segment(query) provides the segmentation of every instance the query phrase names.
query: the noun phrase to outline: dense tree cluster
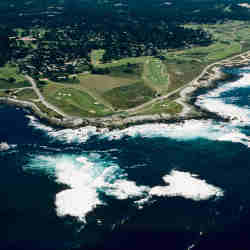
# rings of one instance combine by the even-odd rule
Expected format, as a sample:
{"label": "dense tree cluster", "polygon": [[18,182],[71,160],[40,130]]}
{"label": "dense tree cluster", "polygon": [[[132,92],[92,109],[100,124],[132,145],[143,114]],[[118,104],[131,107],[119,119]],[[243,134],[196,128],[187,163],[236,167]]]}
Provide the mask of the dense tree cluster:
{"label": "dense tree cluster", "polygon": [[[0,31],[0,45],[2,49],[2,54],[0,64],[2,64],[11,58],[19,63],[21,70],[36,75],[51,77],[62,74],[70,74],[90,70],[96,71],[91,64],[90,52],[95,49],[104,49],[103,62],[107,62],[127,57],[150,56],[159,56],[162,50],[166,50],[174,48],[183,48],[195,45],[207,45],[211,43],[212,39],[211,35],[200,29],[183,28],[183,24],[190,22],[202,23],[223,21],[230,19],[250,19],[249,10],[238,5],[238,0],[233,0],[229,2],[225,0],[218,1],[214,0],[171,0],[167,2],[162,0],[104,0],[87,0],[83,2],[78,0],[52,1],[33,0],[27,5],[11,0],[2,0],[2,11],[5,7],[8,12],[0,12],[1,24],[13,29]],[[28,37],[34,39],[30,44],[21,39],[19,34],[12,32],[17,27],[22,29],[21,37]]]}
{"label": "dense tree cluster", "polygon": [[6,29],[0,29],[0,61],[0,66],[2,66],[10,59],[11,55],[10,41],[9,39],[10,31]]}

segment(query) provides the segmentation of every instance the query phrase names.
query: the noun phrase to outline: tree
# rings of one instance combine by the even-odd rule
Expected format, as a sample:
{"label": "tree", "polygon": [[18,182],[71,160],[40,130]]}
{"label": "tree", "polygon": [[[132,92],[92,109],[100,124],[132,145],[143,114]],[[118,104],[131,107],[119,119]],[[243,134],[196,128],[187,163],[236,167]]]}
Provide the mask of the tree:
{"label": "tree", "polygon": [[15,83],[16,81],[17,80],[13,77],[11,77],[7,80],[11,83]]}

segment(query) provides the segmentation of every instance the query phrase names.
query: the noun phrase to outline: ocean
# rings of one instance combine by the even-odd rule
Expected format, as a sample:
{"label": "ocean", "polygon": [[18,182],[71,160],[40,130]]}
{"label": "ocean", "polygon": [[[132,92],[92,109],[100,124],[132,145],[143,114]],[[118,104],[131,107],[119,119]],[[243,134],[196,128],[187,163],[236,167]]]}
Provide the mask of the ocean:
{"label": "ocean", "polygon": [[230,73],[239,76],[237,80],[220,83],[217,88],[198,95],[194,104],[224,117],[232,119],[228,122],[212,119],[191,120],[174,124],[149,124],[133,126],[126,129],[109,131],[105,129],[100,131],[94,127],[87,127],[76,129],[57,129],[44,124],[27,111],[15,107],[0,106],[0,142],[7,142],[10,148],[0,152],[1,181],[0,186],[1,205],[0,210],[0,249],[51,249],[55,250],[74,249],[209,249],[237,249],[250,249],[248,240],[250,220],[250,156],[250,68],[230,68]]}

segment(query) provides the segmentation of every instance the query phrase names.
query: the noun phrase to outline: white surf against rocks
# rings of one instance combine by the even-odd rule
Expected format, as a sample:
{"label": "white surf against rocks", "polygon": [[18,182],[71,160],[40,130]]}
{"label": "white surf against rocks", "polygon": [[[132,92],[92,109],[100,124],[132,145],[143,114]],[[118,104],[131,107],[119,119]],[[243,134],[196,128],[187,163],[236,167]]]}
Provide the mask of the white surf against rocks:
{"label": "white surf against rocks", "polygon": [[231,121],[236,125],[243,125],[250,124],[250,111],[249,107],[240,107],[236,105],[230,104],[226,104],[224,100],[221,96],[222,93],[227,92],[231,90],[235,90],[239,88],[250,88],[250,73],[244,73],[240,79],[236,81],[227,83],[224,84],[219,87],[212,90],[205,94],[198,97],[196,103],[196,104],[205,109],[215,113],[223,117],[230,118],[234,121]]}
{"label": "white surf against rocks", "polygon": [[102,129],[97,129],[96,127],[90,126],[83,127],[74,129],[55,129],[47,125],[45,125],[36,118],[33,116],[28,115],[25,117],[29,118],[29,126],[31,126],[35,128],[36,129],[44,131],[47,135],[56,140],[68,143],[72,143],[73,142],[78,143],[82,143],[87,141],[91,136],[100,134],[104,133],[108,131],[109,130],[104,128]]}
{"label": "white surf against rocks", "polygon": [[250,137],[243,134],[240,128],[237,128],[234,124],[228,123],[218,122],[211,120],[188,120],[181,123],[171,124],[149,124],[134,126],[128,128],[123,130],[118,130],[112,131],[100,136],[102,138],[106,138],[109,140],[120,140],[127,136],[132,137],[151,138],[164,137],[182,141],[194,140],[200,138],[202,138],[210,140],[229,141],[236,143],[240,143],[250,148]]}

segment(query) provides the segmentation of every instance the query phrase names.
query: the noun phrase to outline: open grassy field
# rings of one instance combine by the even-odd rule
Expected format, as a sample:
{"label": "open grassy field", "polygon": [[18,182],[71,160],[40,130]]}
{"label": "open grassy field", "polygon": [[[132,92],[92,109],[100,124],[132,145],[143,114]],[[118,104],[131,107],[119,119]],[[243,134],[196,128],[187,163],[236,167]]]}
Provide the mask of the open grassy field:
{"label": "open grassy field", "polygon": [[81,90],[73,88],[67,87],[61,84],[49,83],[42,88],[42,93],[47,101],[60,108],[64,112],[70,115],[75,116],[82,116],[91,117],[104,116],[110,114],[111,110],[100,103],[87,93]]}
{"label": "open grassy field", "polygon": [[121,109],[126,109],[131,108],[146,102],[154,98],[156,93],[150,88],[141,81],[133,84],[112,89],[112,90],[105,92],[103,96],[116,108]]}
{"label": "open grassy field", "polygon": [[39,102],[35,102],[35,105],[45,114],[49,117],[54,117],[60,119],[64,118],[59,114],[56,112],[52,110],[47,108],[43,103]]}
{"label": "open grassy field", "polygon": [[0,78],[6,79],[10,79],[8,78],[12,77],[16,79],[16,81],[24,81],[25,79],[22,75],[18,73],[17,67],[13,66],[9,64],[6,64],[4,67],[0,67]]}
{"label": "open grassy field", "polygon": [[207,64],[206,63],[202,63],[192,60],[184,60],[176,59],[174,60],[166,60],[165,63],[168,70],[169,80],[168,92],[170,92],[184,85],[192,80],[199,75]]}
{"label": "open grassy field", "polygon": [[117,77],[113,77],[108,75],[95,75],[89,74],[87,75],[79,75],[80,83],[81,84],[75,85],[75,86],[80,89],[88,89],[99,94],[102,94],[107,91],[117,87],[125,86],[133,82],[130,78]]}
{"label": "open grassy field", "polygon": [[121,77],[134,80],[134,79],[138,79],[141,78],[144,70],[144,64],[142,63],[136,63],[134,64],[130,63],[126,63],[128,64],[125,64],[117,66],[113,66],[108,68],[110,72],[108,75],[110,76],[117,77]]}
{"label": "open grassy field", "polygon": [[[200,74],[205,67],[210,64],[227,58],[245,51],[247,45],[250,50],[250,26],[244,22],[233,21],[235,22],[227,22],[223,24],[206,24],[202,25],[196,24],[188,24],[184,26],[196,29],[201,27],[213,35],[214,42],[208,46],[197,46],[190,48],[179,50],[174,50],[169,52],[165,54],[163,53],[166,59],[165,62],[166,68],[168,75],[169,85],[167,91],[171,91],[184,85],[189,82]],[[244,47],[244,42],[245,44],[245,50]]]}
{"label": "open grassy field", "polygon": [[38,98],[36,94],[33,89],[25,89],[23,90],[22,90],[16,93],[15,96],[20,100],[31,101]]}
{"label": "open grassy field", "polygon": [[166,114],[175,115],[181,112],[182,110],[182,106],[179,104],[173,101],[170,101],[165,99],[165,100],[160,101],[155,103],[150,106],[139,111],[138,112],[137,114],[143,115],[147,115],[162,114],[162,113]]}
{"label": "open grassy field", "polygon": [[[94,117],[105,116],[112,113],[116,110],[126,112],[125,110],[139,105],[155,98],[156,94],[164,95],[188,83],[198,76],[207,65],[222,60],[250,49],[250,22],[231,21],[219,24],[187,24],[184,26],[196,29],[201,28],[212,34],[213,38],[213,43],[208,46],[194,46],[190,48],[166,51],[161,52],[162,58],[160,59],[147,56],[143,57],[127,58],[110,62],[105,64],[101,62],[105,50],[93,50],[91,53],[91,62],[97,74],[91,74],[87,72],[77,75],[74,81],[56,82],[49,81],[45,84],[39,85],[45,98],[53,104],[69,115]],[[4,67],[0,69],[0,89],[8,89],[31,86],[22,75],[18,74],[17,68],[8,64]],[[168,113],[173,115],[181,111],[181,106],[173,101],[179,96],[177,94],[165,100],[149,105],[142,110],[138,110],[138,114],[145,114]],[[36,98],[31,91],[27,89],[22,91],[17,94],[19,99],[31,100]],[[12,77],[16,80],[13,82],[7,81]],[[0,96],[6,95],[5,91],[0,92]],[[18,32],[21,37],[23,30],[20,29]],[[106,73],[100,72],[100,69]],[[42,34],[43,31],[38,31]]]}
{"label": "open grassy field", "polygon": [[221,60],[233,55],[241,52],[241,47],[239,43],[238,42],[226,43],[220,42],[216,42],[211,45],[206,47],[195,47],[181,51],[172,53],[169,54],[169,58],[173,57],[177,58],[190,59],[196,60],[200,62],[211,63],[215,61]]}
{"label": "open grassy field", "polygon": [[0,97],[8,97],[10,95],[5,91],[0,89]]}
{"label": "open grassy field", "polygon": [[4,79],[1,79],[0,77],[0,89],[11,89],[18,88],[29,87],[30,85],[31,84],[27,81],[14,82],[10,82]]}
{"label": "open grassy field", "polygon": [[[17,67],[13,66],[9,64],[7,64],[3,67],[0,67],[0,89],[4,89],[17,88],[30,86],[30,83],[26,80],[24,76],[18,73]],[[12,82],[8,80],[11,78],[15,79],[16,80]]]}
{"label": "open grassy field", "polygon": [[166,92],[169,86],[168,75],[166,64],[163,63],[160,59],[154,58],[148,58],[144,65],[144,69],[143,76],[146,83],[151,87],[157,91],[157,92],[162,93]]}
{"label": "open grassy field", "polygon": [[143,63],[147,60],[148,57],[144,56],[146,57],[140,57],[124,58],[116,61],[110,62],[112,63],[99,64],[98,67],[103,68],[107,68],[111,67],[124,65],[130,63],[132,64]]}
{"label": "open grassy field", "polygon": [[99,65],[101,62],[101,58],[102,60],[103,55],[105,52],[105,50],[101,50],[101,49],[99,50],[93,50],[91,53],[91,63],[95,66]]}

